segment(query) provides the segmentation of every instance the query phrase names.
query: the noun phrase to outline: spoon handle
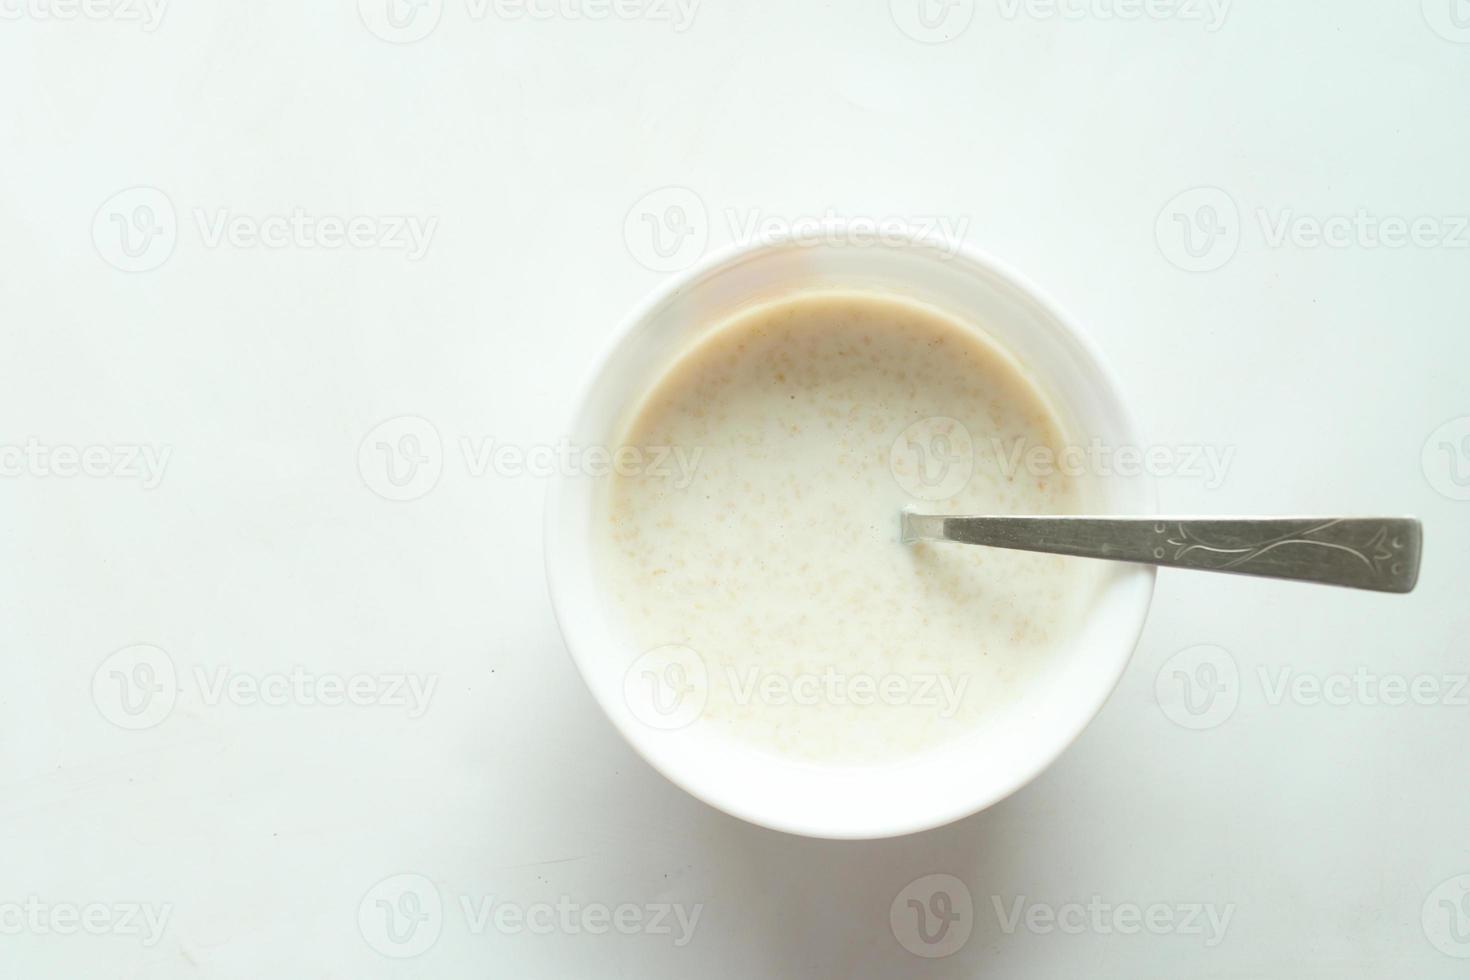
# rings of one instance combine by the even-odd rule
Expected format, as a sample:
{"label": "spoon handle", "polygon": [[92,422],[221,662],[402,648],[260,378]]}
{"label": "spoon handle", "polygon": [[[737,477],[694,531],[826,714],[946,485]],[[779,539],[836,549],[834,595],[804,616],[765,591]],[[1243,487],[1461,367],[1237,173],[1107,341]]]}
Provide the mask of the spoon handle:
{"label": "spoon handle", "polygon": [[1019,550],[1305,581],[1384,592],[1408,593],[1416,586],[1420,561],[1423,528],[1416,519],[1347,517],[1240,518],[973,516],[922,515],[902,513],[901,539],[906,544],[923,540],[950,541]]}

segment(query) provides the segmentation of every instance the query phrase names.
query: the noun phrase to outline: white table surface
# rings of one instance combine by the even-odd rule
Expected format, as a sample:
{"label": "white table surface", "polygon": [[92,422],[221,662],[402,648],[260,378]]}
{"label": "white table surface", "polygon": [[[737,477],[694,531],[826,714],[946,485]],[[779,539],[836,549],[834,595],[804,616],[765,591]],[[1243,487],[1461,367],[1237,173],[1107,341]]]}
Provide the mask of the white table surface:
{"label": "white table surface", "polygon": [[[1064,3],[932,2],[927,29],[910,0],[816,4],[745,0],[680,7],[625,0],[603,20],[590,9],[435,0],[390,28],[381,2],[169,4],[157,22],[139,0],[4,0],[0,22],[0,448],[0,639],[7,681],[0,688],[0,974],[8,978],[503,977],[1463,977],[1470,963],[1470,802],[1465,583],[1470,570],[1470,277],[1469,36],[1450,1],[1325,3],[1169,4]],[[1001,806],[933,833],[869,844],[802,840],[742,824],[691,799],[642,764],[596,709],[561,645],[541,574],[542,478],[473,472],[462,446],[552,446],[592,355],[625,311],[661,279],[640,219],[679,220],[695,232],[677,263],[739,237],[751,217],[943,218],[1041,284],[1088,328],[1114,364],[1151,441],[1234,453],[1223,483],[1180,474],[1160,481],[1163,508],[1180,513],[1387,512],[1421,516],[1428,543],[1419,590],[1404,597],[1165,573],[1133,665],[1098,720],[1053,768]],[[889,918],[902,890],[926,874],[953,875],[973,902],[941,960],[911,955]],[[405,503],[359,446],[380,421],[425,418],[442,439],[438,484]],[[321,218],[363,218],[364,247],[322,247]],[[652,925],[658,904],[701,910],[689,942]],[[589,935],[579,915],[623,905],[633,934]],[[1388,248],[1361,225],[1419,219],[1419,241]],[[393,216],[432,230],[423,256],[395,247]],[[1344,698],[1314,699],[1310,680],[1362,670]],[[304,223],[267,247],[248,234],[299,210]],[[435,685],[422,712],[393,683],[408,676]],[[1424,703],[1386,704],[1372,693],[1418,682]],[[1186,921],[1190,905],[1230,918],[1222,936]],[[380,898],[406,913],[417,895],[422,916],[392,932]],[[1181,685],[1215,667],[1215,702]],[[122,687],[143,663],[165,693]],[[331,703],[335,681],[372,704]],[[1314,244],[1313,222],[1347,236]]]}

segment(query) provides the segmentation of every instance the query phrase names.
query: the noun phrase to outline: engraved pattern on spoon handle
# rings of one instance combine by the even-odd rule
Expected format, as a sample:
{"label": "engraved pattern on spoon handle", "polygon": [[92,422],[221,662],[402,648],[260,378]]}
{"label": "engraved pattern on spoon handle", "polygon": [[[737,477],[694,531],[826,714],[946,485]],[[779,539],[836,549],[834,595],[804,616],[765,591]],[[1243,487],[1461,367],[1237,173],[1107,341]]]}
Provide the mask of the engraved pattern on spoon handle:
{"label": "engraved pattern on spoon handle", "polygon": [[927,539],[1184,568],[1307,581],[1376,591],[1406,593],[1416,584],[1422,545],[1422,527],[1417,520],[1405,518],[1323,517],[1263,518],[1140,518],[975,516],[915,515],[903,514],[903,537],[906,542]]}

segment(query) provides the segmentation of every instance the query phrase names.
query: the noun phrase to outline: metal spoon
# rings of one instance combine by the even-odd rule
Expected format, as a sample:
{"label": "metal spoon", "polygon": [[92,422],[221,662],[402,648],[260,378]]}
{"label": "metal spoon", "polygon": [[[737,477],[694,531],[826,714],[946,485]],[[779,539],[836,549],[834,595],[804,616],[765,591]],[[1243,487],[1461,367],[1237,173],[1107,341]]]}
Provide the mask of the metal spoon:
{"label": "metal spoon", "polygon": [[949,541],[1019,550],[1313,582],[1382,592],[1407,593],[1415,587],[1421,558],[1422,532],[1420,521],[1410,518],[1220,518],[1043,516],[948,516],[901,513],[901,542]]}

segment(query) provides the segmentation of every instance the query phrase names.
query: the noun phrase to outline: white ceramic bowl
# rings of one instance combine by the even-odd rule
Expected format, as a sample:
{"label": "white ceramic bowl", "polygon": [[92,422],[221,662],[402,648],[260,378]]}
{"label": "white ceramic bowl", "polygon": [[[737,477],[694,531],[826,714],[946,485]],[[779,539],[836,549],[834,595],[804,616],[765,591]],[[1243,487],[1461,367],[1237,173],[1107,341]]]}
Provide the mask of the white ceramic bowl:
{"label": "white ceramic bowl", "polygon": [[[784,760],[712,734],[698,724],[668,731],[645,724],[624,695],[625,676],[640,653],[599,584],[592,528],[596,480],[562,475],[548,493],[545,531],[546,568],[553,605],[569,651],[592,693],[618,730],[649,763],[686,791],[727,813],[776,830],[827,838],[871,838],[901,835],[939,826],[986,808],[1025,785],[1061,754],[1098,712],[1126,667],[1143,625],[1155,581],[1153,568],[1114,564],[1075,640],[1054,653],[1009,707],[999,709],[963,737],[922,755],[873,767],[828,767]],[[1044,390],[1079,442],[1097,438],[1110,447],[1141,446],[1111,373],[1082,333],[1032,286],[991,258],[948,244],[842,244],[845,233],[824,235],[825,244],[769,242],[729,249],[665,283],[626,319],[578,395],[568,438],[575,447],[615,446],[640,398],[680,353],[741,308],[812,288],[858,288],[913,297],[974,323],[1014,354]],[[1148,479],[1099,481],[1107,514],[1156,513],[1154,488]]]}

